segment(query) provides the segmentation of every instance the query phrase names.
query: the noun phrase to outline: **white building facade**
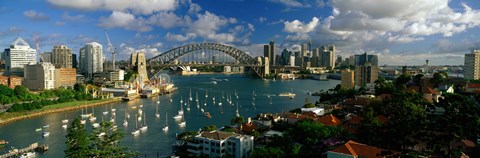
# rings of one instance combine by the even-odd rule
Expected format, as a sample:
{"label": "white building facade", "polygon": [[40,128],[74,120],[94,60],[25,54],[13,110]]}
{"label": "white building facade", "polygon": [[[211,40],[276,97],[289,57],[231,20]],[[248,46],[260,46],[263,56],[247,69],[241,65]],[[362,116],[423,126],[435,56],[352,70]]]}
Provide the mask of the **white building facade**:
{"label": "white building facade", "polygon": [[80,49],[80,61],[79,59],[80,65],[80,70],[86,77],[90,79],[93,77],[93,73],[99,72],[103,72],[103,66],[104,58],[103,54],[102,45],[98,43],[94,42],[90,42],[92,43],[87,43],[84,47]]}
{"label": "white building facade", "polygon": [[10,47],[5,49],[4,54],[6,66],[5,74],[8,75],[13,75],[22,76],[24,73],[24,66],[28,64],[36,64],[37,62],[37,54],[35,49],[30,48],[30,45],[24,40],[20,37],[18,37],[12,44]]}
{"label": "white building facade", "polygon": [[229,157],[242,158],[246,157],[250,157],[251,153],[253,152],[254,138],[253,136],[245,135],[241,135],[230,132],[216,131],[205,131],[194,137],[194,142],[187,142],[188,147],[187,151],[197,156],[207,156],[212,158]]}
{"label": "white building facade", "polygon": [[38,90],[42,90],[51,89],[55,88],[55,66],[52,64],[47,62],[43,62],[37,64],[25,65],[24,70],[24,85],[31,90],[37,91]]}

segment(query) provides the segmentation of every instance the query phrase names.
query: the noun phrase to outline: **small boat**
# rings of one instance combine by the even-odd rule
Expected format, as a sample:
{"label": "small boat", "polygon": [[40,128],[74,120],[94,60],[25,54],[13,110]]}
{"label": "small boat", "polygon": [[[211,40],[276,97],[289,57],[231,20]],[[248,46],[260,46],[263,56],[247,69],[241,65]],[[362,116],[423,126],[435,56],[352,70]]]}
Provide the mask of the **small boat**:
{"label": "small boat", "polygon": [[176,120],[180,120],[182,117],[182,115],[178,114],[180,115],[175,115],[173,118]]}
{"label": "small boat", "polygon": [[62,126],[63,129],[67,129],[67,125],[65,124],[63,125]]}
{"label": "small boat", "polygon": [[143,106],[143,104],[140,104],[139,107],[142,108]]}
{"label": "small boat", "polygon": [[136,109],[138,107],[134,106],[133,105],[132,109]]}
{"label": "small boat", "polygon": [[144,123],[140,129],[142,131],[144,131],[148,129],[148,127],[146,123],[146,117],[145,119],[146,115],[145,113],[143,114],[144,118]]}
{"label": "small boat", "polygon": [[155,102],[158,104],[160,104],[160,101]]}
{"label": "small boat", "polygon": [[23,153],[20,157],[21,158],[31,158],[36,157],[36,153],[34,152],[25,152],[27,153]]}
{"label": "small boat", "polygon": [[101,137],[106,135],[106,133],[104,132],[102,132],[98,134],[98,137]]}
{"label": "small boat", "polygon": [[[136,123],[136,127],[134,131],[133,131],[130,133],[134,136],[137,136],[140,132],[140,130],[138,128],[138,120],[136,120],[135,123]],[[137,113],[136,116],[137,118]]]}
{"label": "small boat", "polygon": [[205,98],[208,98],[208,92],[209,91],[205,90]]}
{"label": "small boat", "polygon": [[161,129],[166,132],[167,130],[168,132],[168,113],[165,114],[166,121],[165,122],[165,126]]}
{"label": "small boat", "polygon": [[128,122],[127,119],[125,119],[123,124],[124,126],[128,126]]}
{"label": "small boat", "polygon": [[214,85],[218,83],[216,81],[212,81],[212,85],[213,83]]}
{"label": "small boat", "polygon": [[86,124],[86,120],[81,120],[81,124]]}
{"label": "small boat", "polygon": [[156,106],[156,110],[155,117],[158,118],[160,117],[160,114],[158,112],[158,103]]}
{"label": "small boat", "polygon": [[177,125],[180,125],[178,126],[182,128],[186,126],[186,122],[183,118],[182,122],[181,122]]}
{"label": "small boat", "polygon": [[286,92],[278,94],[278,96],[289,97],[291,99],[292,99],[297,95],[291,92],[292,90],[290,92]]}
{"label": "small boat", "polygon": [[181,105],[183,102],[183,96],[181,96],[180,103]]}
{"label": "small boat", "polygon": [[198,98],[198,91],[196,91],[196,96],[195,101],[198,102],[199,101]]}
{"label": "small boat", "polygon": [[204,110],[202,107],[200,110],[203,114]]}
{"label": "small boat", "polygon": [[190,87],[189,100],[192,101],[193,100],[191,92],[191,88]]}
{"label": "small boat", "polygon": [[211,118],[211,114],[209,112],[205,112],[205,115],[207,118]]}
{"label": "small boat", "polygon": [[49,125],[44,125],[43,128],[49,128]]}
{"label": "small boat", "polygon": [[69,120],[68,119],[64,119],[63,118],[62,123],[64,123],[64,124],[69,122]]}
{"label": "small boat", "polygon": [[224,79],[224,81],[230,81],[228,79]]}
{"label": "small boat", "polygon": [[97,119],[94,115],[94,109],[92,106],[92,112],[89,116],[90,123],[91,122],[93,122]]}
{"label": "small boat", "polygon": [[41,131],[42,131],[42,128],[38,128],[34,131],[38,131],[36,132]]}
{"label": "small boat", "polygon": [[50,132],[42,132],[42,136],[45,137],[49,136]]}
{"label": "small boat", "polygon": [[101,126],[100,125],[99,123],[93,123],[92,126],[93,128],[97,128]]}

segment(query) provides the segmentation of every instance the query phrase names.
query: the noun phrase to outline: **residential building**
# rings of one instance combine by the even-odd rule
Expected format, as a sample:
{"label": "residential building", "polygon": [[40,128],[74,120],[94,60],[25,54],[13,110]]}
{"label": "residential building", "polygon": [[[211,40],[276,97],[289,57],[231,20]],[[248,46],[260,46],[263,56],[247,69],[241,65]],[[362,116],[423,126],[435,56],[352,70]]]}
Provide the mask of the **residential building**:
{"label": "residential building", "polygon": [[320,123],[326,126],[337,126],[342,124],[342,121],[336,117],[332,114],[328,114],[330,115],[326,115],[319,118],[316,122]]}
{"label": "residential building", "polygon": [[369,63],[365,64],[367,65],[360,66],[356,66],[355,73],[355,85],[360,86],[364,86],[367,84],[373,84],[378,78],[378,66],[373,66]]}
{"label": "residential building", "polygon": [[125,71],[120,69],[119,71],[118,69],[116,70],[108,73],[110,73],[110,81],[123,81],[124,79]]}
{"label": "residential building", "polygon": [[251,153],[253,152],[254,138],[253,136],[236,134],[232,132],[214,131],[204,131],[194,137],[193,141],[187,142],[187,151],[197,156],[205,156],[215,158],[225,157],[226,155],[230,155],[236,158],[250,157]]}
{"label": "residential building", "polygon": [[341,73],[341,87],[344,88],[348,89],[355,88],[355,72],[349,69],[345,69],[347,70],[342,70]]}
{"label": "residential building", "polygon": [[92,79],[94,73],[103,71],[103,66],[104,58],[101,44],[94,42],[90,42],[92,43],[87,43],[84,47],[80,49],[80,61],[79,59],[80,65],[80,72],[82,72],[88,79]]}
{"label": "residential building", "polygon": [[465,71],[464,78],[468,80],[476,80],[480,79],[480,50],[473,50],[472,49],[471,54],[465,54],[465,61],[464,59]]}
{"label": "residential building", "polygon": [[4,53],[6,65],[5,70],[5,74],[8,75],[12,75],[23,76],[24,74],[24,66],[28,64],[36,64],[37,62],[37,54],[35,49],[30,48],[30,45],[23,39],[19,36],[10,46],[10,47],[5,49]]}
{"label": "residential building", "polygon": [[13,89],[14,88],[17,86],[22,85],[23,81],[23,78],[22,77],[14,76],[9,76],[8,83],[8,87]]}
{"label": "residential building", "polygon": [[355,64],[356,66],[360,66],[364,65],[369,62],[373,66],[378,66],[378,56],[376,55],[367,55],[366,51],[364,54],[359,54],[355,55]]}
{"label": "residential building", "polygon": [[3,85],[8,87],[9,84],[8,83],[9,77],[7,76],[0,76],[0,85]]}
{"label": "residential building", "polygon": [[66,46],[64,45],[56,45],[52,50],[51,59],[51,63],[55,65],[56,68],[72,68],[72,50]]}
{"label": "residential building", "polygon": [[55,69],[55,88],[62,87],[73,87],[76,83],[76,75],[77,77],[76,69],[74,68],[59,68]]}
{"label": "residential building", "polygon": [[355,142],[356,141],[349,140],[349,141],[345,143],[345,144],[338,147],[327,152],[327,158],[377,158],[392,157],[396,157],[400,156],[398,152],[391,151],[372,146],[370,146],[363,144]]}
{"label": "residential building", "polygon": [[52,52],[45,52],[41,54],[40,57],[40,62],[50,62],[51,63]]}
{"label": "residential building", "polygon": [[47,62],[44,62],[36,64],[25,65],[24,70],[24,85],[31,90],[36,90],[34,91],[41,90],[52,89],[56,87],[54,86],[55,82],[55,66],[52,64]]}

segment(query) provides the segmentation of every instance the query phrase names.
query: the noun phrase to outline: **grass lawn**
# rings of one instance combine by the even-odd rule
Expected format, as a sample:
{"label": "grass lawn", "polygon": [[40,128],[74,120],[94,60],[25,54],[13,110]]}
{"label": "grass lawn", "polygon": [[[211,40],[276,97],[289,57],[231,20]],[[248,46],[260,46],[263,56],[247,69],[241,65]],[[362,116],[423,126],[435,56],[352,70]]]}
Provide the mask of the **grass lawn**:
{"label": "grass lawn", "polygon": [[6,120],[17,117],[25,116],[30,114],[34,114],[40,112],[50,110],[59,109],[67,107],[73,107],[91,104],[102,102],[107,102],[113,100],[111,99],[105,99],[107,100],[102,100],[82,101],[78,101],[68,102],[56,104],[45,106],[41,109],[36,109],[31,111],[13,112],[5,112],[0,114],[0,123],[2,120]]}

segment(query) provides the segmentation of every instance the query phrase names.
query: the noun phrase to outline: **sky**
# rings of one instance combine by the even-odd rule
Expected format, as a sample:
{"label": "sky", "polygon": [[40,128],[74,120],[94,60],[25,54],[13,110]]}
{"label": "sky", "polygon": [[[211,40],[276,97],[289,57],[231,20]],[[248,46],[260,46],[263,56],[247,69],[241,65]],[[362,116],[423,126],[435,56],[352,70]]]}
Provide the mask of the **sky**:
{"label": "sky", "polygon": [[191,43],[210,42],[222,43],[236,47],[254,56],[263,55],[263,46],[273,39],[278,50],[283,49],[299,50],[299,44],[306,43],[311,40],[314,48],[326,45],[336,45],[338,55],[344,57],[365,52],[379,55],[379,65],[421,65],[428,59],[430,65],[464,65],[464,54],[470,53],[471,49],[480,48],[480,1],[476,0],[0,0],[0,47],[7,48],[18,35],[25,39],[35,48],[34,35],[38,35],[38,42],[41,52],[51,51],[54,45],[68,45],[77,55],[80,48],[89,42],[98,42],[104,46],[104,53],[108,59],[111,55],[107,50],[106,30],[109,35],[112,43],[118,52],[117,59],[127,59],[132,52],[139,51],[145,52],[148,57],[152,57],[168,50]]}

